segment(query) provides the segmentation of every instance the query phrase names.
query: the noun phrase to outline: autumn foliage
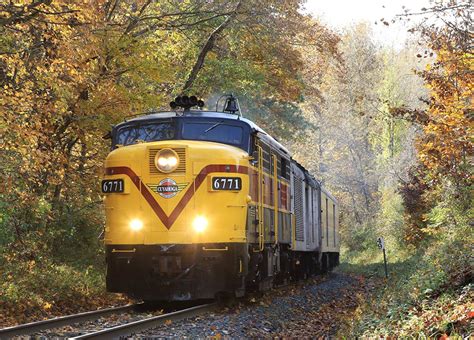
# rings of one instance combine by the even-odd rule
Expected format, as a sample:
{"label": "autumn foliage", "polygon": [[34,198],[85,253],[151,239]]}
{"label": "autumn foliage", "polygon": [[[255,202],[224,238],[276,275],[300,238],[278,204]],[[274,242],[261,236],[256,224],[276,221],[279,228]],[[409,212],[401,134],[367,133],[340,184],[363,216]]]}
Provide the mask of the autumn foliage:
{"label": "autumn foliage", "polygon": [[407,117],[423,127],[423,134],[418,141],[419,157],[434,177],[448,176],[462,184],[472,182],[472,175],[468,169],[469,157],[474,150],[471,138],[473,131],[473,123],[472,119],[473,75],[474,64],[472,53],[457,50],[448,40],[437,51],[436,63],[428,66],[426,71],[420,72],[421,76],[430,90],[430,97],[427,111],[407,110],[395,108],[391,111],[394,115]]}
{"label": "autumn foliage", "polygon": [[[428,11],[447,22],[445,26],[426,25],[418,28],[435,57],[434,62],[427,65],[426,70],[417,72],[429,90],[427,98],[421,98],[428,106],[424,110],[401,107],[391,107],[391,113],[396,117],[402,117],[420,126],[422,130],[416,141],[420,164],[417,169],[412,168],[410,180],[401,184],[401,189],[407,214],[407,240],[416,243],[421,239],[427,230],[429,212],[442,197],[444,193],[449,192],[452,206],[460,209],[461,214],[468,214],[472,182],[474,178],[472,172],[472,156],[474,149],[472,137],[474,124],[473,119],[473,76],[474,64],[472,51],[469,47],[469,41],[472,37],[468,31],[469,17],[469,6],[464,1],[456,1],[443,5],[435,6]],[[450,22],[455,14],[458,19]]]}
{"label": "autumn foliage", "polygon": [[[336,54],[337,36],[299,10],[303,1],[200,1],[34,0],[0,1],[0,297],[0,302],[9,305],[28,304],[25,308],[48,306],[48,310],[55,310],[74,298],[100,296],[104,299],[103,251],[98,239],[103,227],[102,198],[98,188],[103,162],[109,149],[109,142],[101,138],[110,131],[111,125],[123,120],[128,115],[167,108],[171,98],[184,92],[209,99],[209,108],[214,109],[215,97],[232,92],[238,96],[251,117],[272,131],[289,134],[299,128],[290,124],[282,124],[282,120],[298,117],[304,83],[301,79],[303,49],[301,42],[312,40],[319,50],[312,55],[330,58]],[[43,287],[35,283],[48,274],[55,279]],[[76,275],[91,270],[95,275]],[[63,275],[65,284],[57,283]],[[267,118],[272,115],[278,124]]]}
{"label": "autumn foliage", "polygon": [[[300,163],[312,171],[337,197],[342,207],[341,224],[343,245],[349,256],[361,260],[367,270],[367,259],[377,259],[376,237],[386,237],[389,260],[412,256],[398,272],[403,283],[384,293],[390,296],[380,309],[388,316],[389,332],[400,326],[409,301],[412,315],[426,316],[420,299],[440,297],[448,286],[459,287],[468,281],[466,245],[474,242],[472,233],[473,71],[471,3],[466,0],[440,1],[422,12],[438,21],[414,27],[426,52],[418,55],[410,45],[399,51],[378,47],[367,24],[359,24],[337,34],[302,12],[303,0],[132,1],[108,0],[13,0],[0,2],[0,307],[7,311],[0,323],[13,323],[18,313],[27,315],[19,321],[61,312],[76,301],[82,310],[95,301],[105,303],[114,299],[104,293],[103,251],[98,237],[103,229],[102,198],[98,186],[109,144],[101,138],[110,131],[110,127],[129,115],[168,108],[169,100],[184,92],[208,99],[208,109],[214,109],[215,100],[224,93],[235,93],[245,114],[287,145]],[[375,316],[360,333],[368,335],[383,316]]]}
{"label": "autumn foliage", "polygon": [[[300,1],[288,1],[271,7],[259,2],[193,2],[171,1],[166,3],[147,1],[124,2],[120,1],[15,0],[0,5],[0,104],[2,108],[0,119],[2,149],[0,153],[2,181],[10,183],[3,199],[7,206],[4,221],[6,229],[13,229],[17,242],[25,231],[55,223],[62,223],[74,212],[81,216],[91,214],[83,221],[94,226],[94,233],[100,229],[100,199],[97,182],[108,147],[101,137],[109,131],[111,125],[128,115],[158,108],[165,108],[172,97],[184,89],[197,92],[201,97],[223,91],[241,92],[243,105],[257,105],[262,111],[280,113],[283,107],[293,106],[292,114],[298,114],[294,104],[300,100],[303,84],[298,77],[301,67],[301,50],[294,47],[294,41],[303,39],[304,27],[312,28],[308,34],[321,33],[318,45],[330,47],[337,42],[337,37],[299,12]],[[255,119],[265,118],[256,114]]]}
{"label": "autumn foliage", "polygon": [[425,336],[444,339],[469,336],[472,322],[472,246],[474,239],[472,224],[473,209],[472,204],[473,193],[472,156],[474,150],[473,139],[473,66],[471,18],[472,5],[468,0],[433,2],[432,7],[423,9],[424,21],[412,30],[421,34],[421,41],[426,44],[426,51],[417,55],[420,60],[425,56],[432,56],[425,69],[417,72],[428,92],[419,98],[427,107],[416,108],[405,105],[391,105],[390,114],[397,119],[405,119],[418,129],[415,141],[417,162],[407,172],[407,177],[400,179],[398,191],[402,198],[404,219],[400,252],[388,255],[400,261],[392,266],[392,276],[377,300],[382,302],[375,307],[367,305],[356,332],[362,336],[378,335],[384,337]]}
{"label": "autumn foliage", "polygon": [[441,176],[447,175],[463,184],[472,181],[472,176],[468,168],[469,157],[474,150],[471,138],[473,134],[473,121],[472,113],[474,108],[472,102],[474,91],[474,67],[473,54],[457,49],[447,40],[437,51],[437,62],[426,71],[421,74],[431,91],[431,96],[428,111],[428,120],[423,127],[425,135],[420,141],[420,160],[434,173]]}

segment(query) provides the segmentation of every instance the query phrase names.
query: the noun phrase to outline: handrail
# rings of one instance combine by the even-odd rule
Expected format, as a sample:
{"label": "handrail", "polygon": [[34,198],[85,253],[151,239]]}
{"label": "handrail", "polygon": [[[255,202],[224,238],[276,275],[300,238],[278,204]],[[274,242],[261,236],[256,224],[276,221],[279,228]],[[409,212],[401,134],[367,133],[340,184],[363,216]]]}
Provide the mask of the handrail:
{"label": "handrail", "polygon": [[114,249],[116,248],[112,249],[112,253],[134,253],[136,252],[136,248],[130,249]]}
{"label": "handrail", "polygon": [[291,216],[292,228],[292,243],[291,241],[292,246],[291,249],[294,250],[296,249],[296,217],[294,213],[293,212]]}
{"label": "handrail", "polygon": [[258,189],[259,199],[258,215],[259,219],[259,251],[263,251],[265,242],[264,237],[264,209],[263,205],[264,197],[264,185],[263,162],[263,150],[261,146],[257,144],[258,152],[258,172],[259,185]]}
{"label": "handrail", "polygon": [[274,176],[273,180],[274,202],[274,219],[275,245],[279,244],[278,243],[278,210],[279,206],[278,205],[279,201],[278,186],[278,179],[277,158],[273,153],[272,158],[273,158]]}
{"label": "handrail", "polygon": [[204,246],[202,248],[203,251],[228,251],[230,247],[226,246],[223,248],[208,248]]}

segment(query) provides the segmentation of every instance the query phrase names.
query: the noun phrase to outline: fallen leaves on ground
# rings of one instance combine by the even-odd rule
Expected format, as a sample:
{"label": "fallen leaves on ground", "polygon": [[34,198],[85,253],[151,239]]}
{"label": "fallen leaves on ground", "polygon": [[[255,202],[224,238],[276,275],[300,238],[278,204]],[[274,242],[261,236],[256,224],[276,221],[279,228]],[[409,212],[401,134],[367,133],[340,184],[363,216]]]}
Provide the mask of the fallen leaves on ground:
{"label": "fallen leaves on ground", "polygon": [[108,307],[125,305],[133,301],[119,294],[104,293],[100,296],[76,296],[64,297],[60,300],[42,303],[37,303],[27,299],[25,304],[21,305],[13,303],[8,303],[0,301],[0,328],[12,326],[25,323],[43,320],[61,316],[94,310]]}
{"label": "fallen leaves on ground", "polygon": [[[314,338],[334,336],[343,324],[349,322],[353,313],[357,308],[374,290],[381,282],[374,279],[368,279],[361,276],[357,276],[353,275],[356,279],[336,292],[328,302],[320,302],[324,297],[313,299],[314,310],[306,311],[303,319],[296,322],[287,322],[284,329],[273,336],[284,338],[292,338],[309,337]],[[304,311],[295,311],[295,313],[300,313]]]}

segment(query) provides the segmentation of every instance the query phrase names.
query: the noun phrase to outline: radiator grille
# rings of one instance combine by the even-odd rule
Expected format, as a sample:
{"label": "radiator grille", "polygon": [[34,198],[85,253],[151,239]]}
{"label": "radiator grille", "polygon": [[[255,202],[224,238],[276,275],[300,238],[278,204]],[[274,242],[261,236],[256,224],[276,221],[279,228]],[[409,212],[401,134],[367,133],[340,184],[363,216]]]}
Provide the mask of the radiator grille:
{"label": "radiator grille", "polygon": [[296,177],[294,178],[295,192],[295,198],[294,202],[295,206],[295,214],[296,222],[295,239],[298,241],[304,241],[304,228],[303,209],[302,194],[303,196],[302,185],[302,180]]}
{"label": "radiator grille", "polygon": [[[176,174],[185,174],[186,170],[186,152],[185,148],[172,148],[172,151],[173,150],[178,154],[180,163],[179,164],[176,170],[171,173]],[[163,175],[163,173],[158,170],[155,165],[154,161],[156,154],[163,148],[151,148],[153,149],[149,149],[149,169],[150,175]]]}

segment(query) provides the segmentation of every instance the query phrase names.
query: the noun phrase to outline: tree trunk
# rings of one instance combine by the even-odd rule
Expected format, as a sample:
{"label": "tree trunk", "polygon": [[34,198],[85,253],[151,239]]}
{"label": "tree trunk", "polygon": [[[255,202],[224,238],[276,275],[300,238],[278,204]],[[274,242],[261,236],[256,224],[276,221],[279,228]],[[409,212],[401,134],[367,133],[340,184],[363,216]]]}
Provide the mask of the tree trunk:
{"label": "tree trunk", "polygon": [[238,12],[241,5],[241,1],[239,1],[234,11],[210,34],[206,42],[202,48],[195,63],[189,76],[182,90],[184,92],[191,88],[193,84],[196,79],[199,72],[202,68],[204,63],[205,58],[209,52],[213,49],[215,42],[221,32],[227,27]]}

